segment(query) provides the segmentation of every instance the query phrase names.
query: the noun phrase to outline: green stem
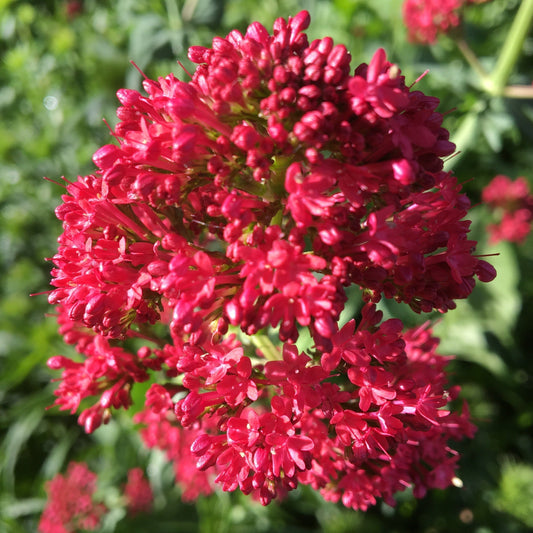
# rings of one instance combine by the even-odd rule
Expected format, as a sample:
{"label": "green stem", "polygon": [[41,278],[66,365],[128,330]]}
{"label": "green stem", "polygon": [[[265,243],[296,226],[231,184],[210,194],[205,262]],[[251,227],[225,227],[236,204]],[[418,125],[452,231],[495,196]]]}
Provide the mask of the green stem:
{"label": "green stem", "polygon": [[533,0],[523,0],[516,14],[513,22],[501,51],[500,55],[488,81],[486,82],[485,87],[490,94],[494,96],[501,96],[522,50],[523,44],[533,20]]}
{"label": "green stem", "polygon": [[182,16],[183,20],[187,21],[191,20],[193,16],[198,4],[198,0],[186,0],[186,1],[182,9]]}
{"label": "green stem", "polygon": [[533,85],[510,85],[504,88],[503,95],[509,98],[524,99],[533,99]]}
{"label": "green stem", "polygon": [[457,46],[463,55],[466,60],[477,74],[482,82],[483,83],[488,83],[488,74],[483,67],[476,55],[468,45],[466,41],[463,37],[460,37],[455,40]]}
{"label": "green stem", "polygon": [[265,334],[257,333],[249,337],[252,343],[262,353],[265,358],[271,361],[277,361],[281,360],[281,353],[279,349],[273,344],[269,337]]}

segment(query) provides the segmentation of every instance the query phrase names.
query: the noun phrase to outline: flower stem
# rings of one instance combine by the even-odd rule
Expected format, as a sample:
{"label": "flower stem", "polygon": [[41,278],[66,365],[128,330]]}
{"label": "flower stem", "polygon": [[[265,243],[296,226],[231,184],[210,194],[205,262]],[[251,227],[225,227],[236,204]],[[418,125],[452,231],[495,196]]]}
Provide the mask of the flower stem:
{"label": "flower stem", "polygon": [[509,98],[526,99],[533,99],[533,85],[508,85],[503,91],[504,96]]}
{"label": "flower stem", "polygon": [[460,37],[455,40],[457,46],[463,55],[466,60],[477,74],[483,83],[488,83],[488,74],[483,67],[476,55],[468,45],[466,41],[463,37]]}
{"label": "flower stem", "polygon": [[271,361],[277,361],[281,360],[281,354],[279,349],[277,348],[266,334],[256,333],[255,335],[251,335],[250,339],[252,343],[263,355],[267,359]]}
{"label": "flower stem", "polygon": [[523,44],[529,30],[533,17],[533,0],[523,0],[516,14],[496,64],[490,76],[485,85],[485,87],[490,94],[494,96],[501,96],[503,93],[513,69],[522,50]]}

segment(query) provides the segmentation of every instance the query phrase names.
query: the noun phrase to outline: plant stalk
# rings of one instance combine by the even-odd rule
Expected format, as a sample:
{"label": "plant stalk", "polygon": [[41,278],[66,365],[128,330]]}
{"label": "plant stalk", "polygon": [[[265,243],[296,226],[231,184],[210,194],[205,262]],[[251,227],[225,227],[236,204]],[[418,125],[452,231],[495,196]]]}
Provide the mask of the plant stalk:
{"label": "plant stalk", "polygon": [[265,334],[257,333],[249,337],[252,343],[263,355],[267,359],[271,361],[278,361],[282,359],[280,350],[273,344],[269,337]]}
{"label": "plant stalk", "polygon": [[463,55],[466,60],[479,77],[482,83],[487,83],[488,79],[488,74],[483,67],[476,55],[468,45],[466,41],[462,36],[455,41],[457,46]]}
{"label": "plant stalk", "polygon": [[494,96],[502,96],[514,67],[522,50],[523,44],[533,20],[533,0],[523,0],[516,14],[511,27],[507,36],[496,64],[486,84],[486,88],[489,93]]}

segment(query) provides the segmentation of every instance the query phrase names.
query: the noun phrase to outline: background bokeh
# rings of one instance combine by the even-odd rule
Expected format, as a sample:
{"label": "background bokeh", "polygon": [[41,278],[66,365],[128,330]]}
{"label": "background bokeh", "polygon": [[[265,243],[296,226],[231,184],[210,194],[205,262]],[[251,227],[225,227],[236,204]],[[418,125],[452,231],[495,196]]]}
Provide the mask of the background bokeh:
{"label": "background bokeh", "polygon": [[[489,95],[452,40],[446,36],[430,47],[407,43],[400,0],[145,0],[28,1],[0,0],[0,532],[34,532],[45,501],[44,481],[63,471],[70,460],[85,461],[99,474],[101,497],[111,506],[118,499],[129,468],[145,466],[155,494],[154,512],[131,518],[118,506],[108,515],[101,531],[216,532],[419,532],[527,532],[533,528],[533,236],[521,245],[502,243],[489,247],[485,228],[491,214],[479,203],[481,190],[496,173],[525,177],[533,184],[533,100],[512,100]],[[450,366],[452,382],[461,385],[479,430],[474,441],[461,443],[462,460],[459,473],[464,487],[432,492],[424,500],[416,500],[407,492],[399,496],[396,508],[381,504],[363,514],[327,502],[305,487],[292,492],[285,502],[264,507],[239,494],[218,493],[195,503],[182,503],[163,455],[143,448],[128,413],[119,413],[113,422],[88,437],[77,424],[76,416],[46,408],[53,403],[54,375],[46,366],[47,358],[70,351],[61,341],[45,293],[48,289],[50,264],[44,259],[53,255],[61,228],[53,213],[64,190],[59,181],[93,172],[92,155],[97,148],[111,140],[103,119],[114,126],[117,90],[124,87],[140,90],[141,76],[130,60],[152,78],[173,72],[184,80],[187,75],[176,62],[178,58],[188,70],[187,49],[190,45],[209,45],[214,35],[226,35],[233,27],[244,31],[249,23],[257,19],[270,29],[275,18],[295,14],[304,7],[313,16],[308,34],[311,39],[329,35],[338,43],[344,43],[353,55],[353,66],[369,61],[377,47],[385,47],[390,60],[398,64],[410,84],[429,68],[429,72],[416,87],[441,99],[440,111],[448,113],[444,122],[461,152],[448,162],[472,199],[472,230],[481,254],[497,254],[489,259],[499,271],[496,281],[476,288],[471,298],[443,317],[416,316],[400,305],[383,304],[385,313],[402,318],[409,325],[437,319],[435,331],[442,339],[440,352],[457,356]],[[465,15],[464,37],[489,73],[494,66],[519,5],[519,0],[495,0],[471,7]],[[530,84],[533,79],[533,37],[528,37],[512,74],[512,83]]]}

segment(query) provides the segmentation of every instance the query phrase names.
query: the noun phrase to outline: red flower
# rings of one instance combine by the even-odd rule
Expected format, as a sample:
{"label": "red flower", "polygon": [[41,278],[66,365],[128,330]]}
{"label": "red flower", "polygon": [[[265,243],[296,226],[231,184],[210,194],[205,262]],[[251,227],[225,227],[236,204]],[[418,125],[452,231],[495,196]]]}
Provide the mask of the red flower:
{"label": "red flower", "polygon": [[153,493],[150,484],[144,476],[144,471],[140,468],[129,469],[127,482],[124,488],[124,493],[127,503],[127,508],[130,514],[134,515],[140,513],[150,511],[153,501]]}
{"label": "red flower", "polygon": [[[84,362],[75,362],[63,356],[56,356],[48,359],[48,366],[54,370],[63,369],[60,385],[54,394],[58,397],[54,403],[64,410],[70,410],[72,414],[77,410],[82,400],[92,396],[99,396],[99,401],[91,407],[84,410],[79,417],[79,423],[85,427],[86,432],[90,433],[103,423],[108,421],[111,413],[110,409],[128,408],[131,404],[130,390],[133,383],[146,381],[148,377],[147,368],[153,368],[153,359],[143,357],[145,350],[141,349],[137,354],[130,353],[118,346],[111,346],[107,339],[99,335],[85,335],[83,344],[77,343],[86,358]],[[156,363],[155,368],[160,366]]]}
{"label": "red flower", "polygon": [[[118,123],[113,132],[116,144],[102,147],[92,157],[98,171],[69,184],[57,213],[64,226],[54,264],[50,302],[58,307],[60,331],[80,355],[79,361],[56,355],[48,365],[62,372],[55,405],[73,412],[93,398],[78,419],[89,432],[108,421],[114,409],[131,407],[131,387],[148,380],[145,409],[135,417],[146,445],[164,450],[187,500],[212,491],[215,482],[225,490],[240,490],[265,504],[304,483],[353,508],[365,509],[380,497],[391,504],[394,493],[412,484],[417,494],[450,484],[457,459],[448,441],[473,434],[466,409],[459,415],[448,404],[458,391],[445,389],[445,359],[435,353],[437,343],[424,327],[405,333],[400,319],[383,320],[375,305],[383,296],[407,303],[417,312],[452,309],[457,299],[468,297],[478,279],[489,282],[496,272],[475,255],[475,242],[469,239],[468,200],[451,174],[443,171],[443,159],[455,151],[437,108],[439,100],[412,89],[380,48],[369,62],[351,69],[348,50],[327,37],[309,43],[305,32],[310,16],[304,11],[292,18],[276,20],[272,35],[258,23],[213,40],[212,48],[191,47],[188,57],[198,65],[188,83],[171,76],[143,82],[145,94],[122,88],[119,92]],[[360,287],[365,304],[359,319],[338,325],[351,285]],[[148,506],[148,489],[135,470],[139,494],[129,485],[128,496],[136,510]],[[304,352],[295,345],[307,333],[311,349]]]}
{"label": "red flower", "polygon": [[95,530],[99,529],[101,517],[107,513],[107,507],[102,503],[95,501],[93,497],[96,490],[96,474],[90,471],[85,463],[70,462],[65,476],[58,474],[45,485],[48,497],[47,503],[39,522],[38,529],[41,533],[74,533],[81,530]]}
{"label": "red flower", "polygon": [[403,15],[405,24],[408,29],[409,41],[432,44],[435,42],[438,34],[447,32],[460,24],[459,10],[465,2],[465,0],[446,0],[442,1],[428,0],[406,0],[403,5]]}
{"label": "red flower", "polygon": [[426,44],[434,44],[439,34],[450,32],[454,28],[460,25],[461,21],[461,14],[462,9],[471,4],[482,3],[487,0],[405,0],[403,6],[403,16],[404,22],[408,30],[408,37],[410,41]]}
{"label": "red flower", "polygon": [[173,466],[176,481],[182,490],[181,496],[184,501],[194,501],[201,495],[207,495],[213,493],[212,475],[196,468],[196,461],[191,451],[191,446],[195,440],[201,433],[198,429],[184,429],[175,423],[175,417],[171,411],[156,413],[148,409],[134,416],[134,421],[144,425],[140,432],[144,444],[149,448],[157,448],[165,453],[168,460]]}
{"label": "red flower", "polygon": [[505,175],[498,175],[483,189],[482,198],[490,210],[495,212],[500,218],[498,223],[489,225],[490,241],[494,243],[505,241],[523,243],[530,232],[533,219],[533,197],[530,193],[528,183],[524,177],[520,177],[513,181]]}

